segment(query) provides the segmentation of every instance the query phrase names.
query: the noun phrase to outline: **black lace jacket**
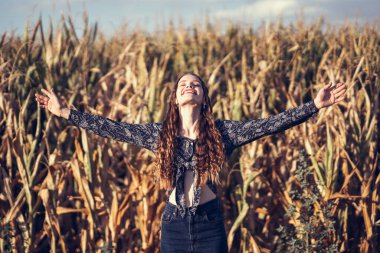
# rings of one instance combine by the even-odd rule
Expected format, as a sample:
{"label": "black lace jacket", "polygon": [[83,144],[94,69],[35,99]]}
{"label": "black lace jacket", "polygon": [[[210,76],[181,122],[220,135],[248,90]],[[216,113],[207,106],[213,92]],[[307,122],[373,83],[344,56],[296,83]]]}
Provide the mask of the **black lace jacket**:
{"label": "black lace jacket", "polygon": [[[215,119],[215,123],[222,136],[225,147],[227,157],[231,154],[234,149],[258,139],[264,136],[277,133],[304,122],[309,118],[317,116],[319,110],[315,105],[313,100],[304,104],[267,118],[244,120],[240,121]],[[116,140],[133,144],[139,147],[149,149],[156,154],[157,142],[162,127],[162,123],[151,123],[135,124],[115,121],[108,118],[72,109],[70,109],[68,123],[82,128],[98,135]],[[197,141],[186,137],[178,136],[178,145],[175,151],[174,164],[176,194],[175,199],[181,215],[183,218],[185,214],[184,177],[186,169],[192,169],[195,175],[193,180],[196,180],[196,165],[195,148]],[[195,214],[196,209],[199,204],[201,189],[200,187],[194,187],[194,195],[193,204],[190,208],[190,213]],[[207,184],[214,193],[217,194],[217,187],[209,181]],[[168,191],[169,197],[174,188]]]}

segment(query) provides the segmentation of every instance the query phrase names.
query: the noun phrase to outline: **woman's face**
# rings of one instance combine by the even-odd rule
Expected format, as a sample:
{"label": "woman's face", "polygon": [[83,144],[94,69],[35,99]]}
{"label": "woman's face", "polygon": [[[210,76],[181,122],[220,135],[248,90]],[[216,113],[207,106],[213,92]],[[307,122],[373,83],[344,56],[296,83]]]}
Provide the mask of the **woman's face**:
{"label": "woman's face", "polygon": [[176,94],[176,102],[178,105],[178,107],[186,105],[189,105],[202,106],[203,100],[203,95],[204,95],[202,86],[201,82],[197,77],[190,74],[186,74],[179,80],[177,89]]}

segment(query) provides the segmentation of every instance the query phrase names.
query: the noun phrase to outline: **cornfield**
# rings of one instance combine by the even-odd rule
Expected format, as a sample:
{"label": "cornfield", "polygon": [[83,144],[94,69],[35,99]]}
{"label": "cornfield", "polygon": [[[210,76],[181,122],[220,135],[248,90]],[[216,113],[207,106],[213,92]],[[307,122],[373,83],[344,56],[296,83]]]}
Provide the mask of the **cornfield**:
{"label": "cornfield", "polygon": [[321,109],[317,118],[278,134],[262,138],[235,151],[228,161],[228,167],[223,173],[218,195],[222,201],[230,252],[290,252],[289,245],[284,245],[276,228],[300,222],[286,215],[290,206],[300,213],[300,201],[291,197],[291,192],[301,184],[296,176],[300,151],[304,149],[309,155],[308,166],[318,190],[320,201],[313,204],[313,214],[324,220],[325,216],[321,212],[323,203],[335,203],[329,214],[335,221],[332,232],[325,240],[336,245],[339,252],[377,252],[380,247],[380,163],[379,158],[380,74],[380,30],[373,25],[346,24],[332,27],[322,18],[308,25],[300,21],[286,26],[279,22],[269,23],[254,29],[231,24],[221,33],[214,24],[194,25],[190,29],[169,27],[166,31],[149,34],[140,31],[122,32],[108,38],[84,15],[83,34],[78,34],[71,17],[62,17],[62,21],[54,27],[51,23],[46,30],[40,20],[31,26],[26,26],[24,36],[3,33],[0,42],[0,252],[132,252],[159,252],[161,216],[167,196],[165,191],[155,188],[152,175],[154,153],[133,146],[94,135],[76,127],[38,107],[33,97],[39,88],[53,89],[65,106],[101,115],[112,119],[134,123],[160,122],[164,119],[171,89],[178,74],[187,71],[197,72],[207,81],[214,114],[218,118],[238,120],[267,117],[309,101],[324,84],[330,81],[341,80],[348,84],[347,99],[333,106]]}

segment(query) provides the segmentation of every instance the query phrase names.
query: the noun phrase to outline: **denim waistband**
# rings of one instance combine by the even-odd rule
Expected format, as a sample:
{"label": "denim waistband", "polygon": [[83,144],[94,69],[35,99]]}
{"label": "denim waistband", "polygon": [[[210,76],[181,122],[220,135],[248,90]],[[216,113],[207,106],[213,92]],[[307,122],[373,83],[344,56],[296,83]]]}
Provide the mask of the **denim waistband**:
{"label": "denim waistband", "polygon": [[[215,198],[205,203],[199,205],[197,208],[195,213],[201,214],[205,211],[208,213],[214,210],[219,210],[220,206],[220,201],[218,197],[215,197]],[[179,209],[178,208],[177,206],[168,201],[166,203],[165,209],[167,210],[171,213],[175,213],[177,214]],[[186,207],[185,210],[186,214],[187,212],[188,214],[191,207]]]}

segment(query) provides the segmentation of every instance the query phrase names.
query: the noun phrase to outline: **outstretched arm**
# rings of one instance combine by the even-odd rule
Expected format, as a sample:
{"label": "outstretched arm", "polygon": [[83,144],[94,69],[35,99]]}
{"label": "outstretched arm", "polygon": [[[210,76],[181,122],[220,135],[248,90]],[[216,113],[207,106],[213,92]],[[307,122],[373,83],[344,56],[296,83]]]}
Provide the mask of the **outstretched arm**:
{"label": "outstretched arm", "polygon": [[102,116],[79,111],[74,109],[62,108],[53,90],[49,91],[42,89],[42,92],[47,96],[43,96],[37,93],[35,94],[37,103],[39,101],[39,107],[48,109],[53,114],[68,119],[68,123],[79,127],[103,137],[130,143],[140,147],[146,148],[154,152],[162,123],[155,123],[135,124],[123,122],[118,122]]}
{"label": "outstretched arm", "polygon": [[223,120],[219,123],[222,136],[229,142],[231,150],[258,139],[264,136],[277,133],[285,130],[301,123],[312,117],[317,115],[319,110],[316,106],[313,100],[299,106],[285,111],[279,114],[260,119],[254,119],[238,121],[232,120]]}
{"label": "outstretched arm", "polygon": [[72,109],[70,111],[68,118],[68,123],[82,128],[92,133],[99,135],[103,137],[125,142],[154,151],[156,146],[156,142],[158,138],[161,127],[161,123],[151,123],[135,124],[115,121],[111,119],[102,116],[84,112]]}
{"label": "outstretched arm", "polygon": [[317,94],[316,98],[302,105],[285,111],[279,114],[266,118],[254,120],[232,121],[234,120],[221,120],[216,123],[226,144],[231,151],[234,149],[258,139],[264,136],[277,133],[285,130],[304,122],[310,118],[317,116],[319,109],[330,106],[343,100],[347,89],[347,84],[338,82],[337,84],[330,83],[325,85]]}

